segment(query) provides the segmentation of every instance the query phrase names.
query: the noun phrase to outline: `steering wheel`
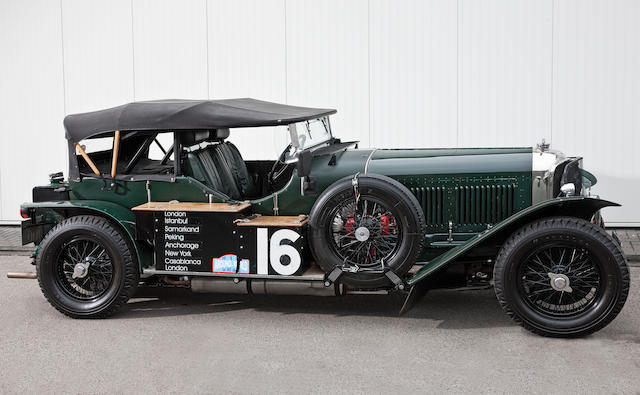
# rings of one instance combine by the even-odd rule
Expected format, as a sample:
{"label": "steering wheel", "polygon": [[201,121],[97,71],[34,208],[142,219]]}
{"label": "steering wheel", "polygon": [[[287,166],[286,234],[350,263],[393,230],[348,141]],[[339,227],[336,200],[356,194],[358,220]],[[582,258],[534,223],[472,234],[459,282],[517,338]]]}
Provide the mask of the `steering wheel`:
{"label": "steering wheel", "polygon": [[270,187],[278,180],[278,178],[284,174],[288,167],[288,163],[285,163],[285,158],[287,153],[291,149],[292,145],[290,143],[283,151],[273,165],[267,176],[268,183]]}

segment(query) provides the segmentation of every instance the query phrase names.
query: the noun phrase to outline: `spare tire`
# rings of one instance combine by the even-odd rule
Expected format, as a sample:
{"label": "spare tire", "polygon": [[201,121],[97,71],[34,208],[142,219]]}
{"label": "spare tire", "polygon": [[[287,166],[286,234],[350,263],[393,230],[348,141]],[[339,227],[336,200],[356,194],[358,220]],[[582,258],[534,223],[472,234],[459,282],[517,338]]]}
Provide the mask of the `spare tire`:
{"label": "spare tire", "polygon": [[374,174],[349,176],[336,182],[323,192],[314,205],[310,213],[309,242],[315,260],[325,272],[330,272],[336,267],[353,270],[344,272],[340,280],[346,284],[360,288],[377,288],[391,285],[384,271],[391,270],[399,276],[404,275],[414,264],[423,247],[425,231],[425,220],[424,215],[416,198],[407,188],[397,181],[386,176]]}

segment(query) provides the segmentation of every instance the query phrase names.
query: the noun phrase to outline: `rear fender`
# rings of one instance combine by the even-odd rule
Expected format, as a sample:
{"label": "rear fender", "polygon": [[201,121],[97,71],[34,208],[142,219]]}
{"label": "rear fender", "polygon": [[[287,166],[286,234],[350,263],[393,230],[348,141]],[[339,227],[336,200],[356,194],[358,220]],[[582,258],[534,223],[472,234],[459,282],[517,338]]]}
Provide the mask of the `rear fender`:
{"label": "rear fender", "polygon": [[488,243],[501,243],[514,232],[525,224],[544,217],[557,216],[564,216],[575,217],[590,220],[597,211],[608,206],[621,206],[617,203],[590,197],[565,197],[544,201],[520,211],[470,239],[465,243],[450,250],[427,263],[413,276],[407,280],[407,284],[411,286],[424,280],[436,271],[468,253],[473,249]]}
{"label": "rear fender", "polygon": [[27,203],[23,204],[21,210],[28,210],[31,214],[32,221],[36,224],[56,224],[67,218],[78,215],[94,215],[104,217],[110,220],[124,231],[135,250],[136,255],[140,268],[147,266],[151,261],[151,255],[149,250],[135,240],[135,229],[136,227],[135,216],[131,210],[125,207],[112,202],[88,200],[69,200],[67,201],[58,201]]}

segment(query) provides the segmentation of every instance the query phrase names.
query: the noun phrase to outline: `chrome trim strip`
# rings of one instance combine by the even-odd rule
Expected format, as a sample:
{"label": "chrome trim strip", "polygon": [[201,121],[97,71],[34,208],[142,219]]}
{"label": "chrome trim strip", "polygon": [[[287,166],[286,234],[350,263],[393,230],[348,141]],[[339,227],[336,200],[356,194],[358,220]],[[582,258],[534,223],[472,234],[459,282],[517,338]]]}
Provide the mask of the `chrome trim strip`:
{"label": "chrome trim strip", "polygon": [[378,149],[373,149],[369,156],[368,157],[365,164],[364,171],[363,173],[365,174],[368,172],[368,168],[373,155]]}

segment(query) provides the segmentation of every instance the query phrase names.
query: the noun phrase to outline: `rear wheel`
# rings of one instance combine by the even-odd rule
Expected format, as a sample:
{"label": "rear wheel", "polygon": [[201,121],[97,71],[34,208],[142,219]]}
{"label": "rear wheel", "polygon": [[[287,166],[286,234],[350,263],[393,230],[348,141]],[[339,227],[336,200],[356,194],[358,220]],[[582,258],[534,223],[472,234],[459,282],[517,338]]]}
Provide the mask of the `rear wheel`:
{"label": "rear wheel", "polygon": [[40,246],[36,262],[39,283],[45,297],[56,309],[69,316],[76,318],[101,318],[111,315],[129,299],[135,290],[139,277],[138,269],[124,235],[106,219],[94,216],[76,216],[61,222],[46,235]]}
{"label": "rear wheel", "polygon": [[577,218],[558,217],[545,219],[525,226],[507,241],[499,253],[494,270],[495,289],[498,300],[506,313],[525,328],[540,335],[559,337],[579,337],[595,332],[610,323],[621,310],[627,298],[629,287],[629,273],[623,253],[617,243],[598,226]]}

